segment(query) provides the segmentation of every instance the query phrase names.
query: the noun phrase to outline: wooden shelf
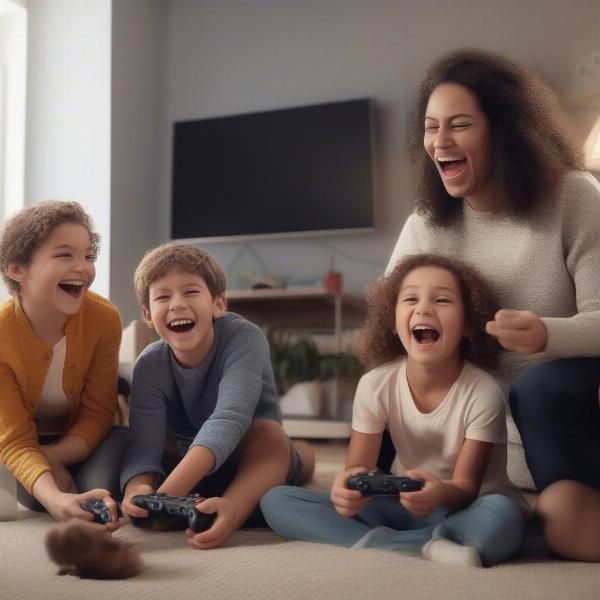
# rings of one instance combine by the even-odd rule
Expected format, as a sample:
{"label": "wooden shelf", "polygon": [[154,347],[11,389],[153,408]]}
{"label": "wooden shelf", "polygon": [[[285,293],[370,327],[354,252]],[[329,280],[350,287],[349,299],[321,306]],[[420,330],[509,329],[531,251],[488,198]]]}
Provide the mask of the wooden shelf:
{"label": "wooden shelf", "polygon": [[227,297],[235,301],[279,299],[287,300],[300,298],[304,299],[311,298],[316,298],[320,299],[327,298],[333,298],[340,296],[346,299],[353,299],[358,301],[358,297],[343,292],[337,293],[330,293],[323,288],[303,287],[291,287],[289,288],[269,288],[236,290],[227,290]]}
{"label": "wooden shelf", "polygon": [[349,328],[362,326],[366,309],[365,299],[346,293],[333,294],[321,288],[285,288],[283,289],[235,290],[227,292],[228,309],[241,315],[258,324],[268,324],[274,327],[295,329],[326,330],[339,332],[334,323],[334,312],[339,311],[340,327]]}

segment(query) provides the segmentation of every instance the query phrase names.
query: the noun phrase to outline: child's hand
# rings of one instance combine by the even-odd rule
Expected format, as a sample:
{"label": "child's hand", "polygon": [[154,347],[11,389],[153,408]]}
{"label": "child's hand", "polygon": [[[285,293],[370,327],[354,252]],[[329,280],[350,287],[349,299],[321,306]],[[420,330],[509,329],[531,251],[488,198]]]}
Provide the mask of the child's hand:
{"label": "child's hand", "polygon": [[336,476],[331,489],[330,498],[337,512],[342,516],[351,517],[357,514],[372,499],[369,497],[363,497],[361,493],[357,490],[351,490],[347,488],[347,481],[351,475],[368,470],[363,467],[353,467]]}
{"label": "child's hand", "polygon": [[195,508],[201,512],[211,514],[216,512],[217,516],[212,526],[207,530],[197,533],[189,528],[185,532],[188,539],[188,543],[193,547],[197,549],[206,549],[215,548],[224,545],[229,539],[235,528],[236,514],[236,510],[232,501],[227,498],[221,497],[212,497],[196,505]]}
{"label": "child's hand", "polygon": [[418,479],[424,481],[425,485],[420,491],[404,492],[400,492],[400,503],[412,514],[416,516],[427,516],[435,509],[440,506],[443,500],[444,490],[444,484],[442,480],[429,471],[418,469],[405,471],[404,475],[413,479]]}
{"label": "child's hand", "polygon": [[149,511],[143,508],[137,506],[130,501],[135,495],[144,495],[153,493],[154,491],[152,486],[145,484],[128,484],[126,487],[124,497],[122,503],[122,512],[132,517],[137,517],[144,518],[149,516]]}
{"label": "child's hand", "polygon": [[87,492],[80,494],[61,493],[48,509],[50,514],[57,520],[62,521],[66,521],[72,518],[78,518],[86,521],[93,522],[93,514],[83,509],[81,505],[85,500],[92,499],[97,499],[102,500],[113,516],[113,521],[105,525],[97,524],[100,528],[114,531],[119,528],[117,503],[110,495],[109,491],[102,489],[94,489]]}

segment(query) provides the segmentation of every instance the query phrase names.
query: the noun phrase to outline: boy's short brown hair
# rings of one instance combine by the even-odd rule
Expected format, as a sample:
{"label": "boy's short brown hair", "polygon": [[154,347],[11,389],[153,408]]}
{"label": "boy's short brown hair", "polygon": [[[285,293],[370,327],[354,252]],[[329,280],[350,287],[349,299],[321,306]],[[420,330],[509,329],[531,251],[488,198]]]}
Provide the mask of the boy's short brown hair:
{"label": "boy's short brown hair", "polygon": [[138,301],[141,307],[149,308],[149,289],[152,283],[173,270],[199,275],[205,282],[213,299],[225,292],[226,288],[226,278],[222,269],[209,254],[193,246],[174,243],[167,243],[147,252],[134,273],[134,285]]}
{"label": "boy's short brown hair", "polygon": [[90,217],[83,209],[79,203],[71,201],[44,201],[30,206],[18,212],[4,224],[0,233],[0,265],[2,278],[9,291],[14,295],[18,294],[20,290],[20,285],[6,274],[10,264],[15,264],[23,266],[30,264],[34,253],[45,241],[56,227],[64,223],[72,223],[84,226],[89,232],[91,246],[95,254],[99,252],[100,239],[98,234],[93,231],[93,223]]}

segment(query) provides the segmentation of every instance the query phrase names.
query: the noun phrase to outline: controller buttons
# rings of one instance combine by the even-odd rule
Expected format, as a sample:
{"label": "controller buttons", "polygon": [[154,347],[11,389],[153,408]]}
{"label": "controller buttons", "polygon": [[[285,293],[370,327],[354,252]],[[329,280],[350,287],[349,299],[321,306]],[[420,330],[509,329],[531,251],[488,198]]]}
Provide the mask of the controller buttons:
{"label": "controller buttons", "polygon": [[356,487],[361,491],[366,491],[370,490],[370,485],[367,481],[361,480],[359,480]]}
{"label": "controller buttons", "polygon": [[392,486],[389,481],[385,480],[382,483],[382,489],[385,491],[391,490],[392,488]]}

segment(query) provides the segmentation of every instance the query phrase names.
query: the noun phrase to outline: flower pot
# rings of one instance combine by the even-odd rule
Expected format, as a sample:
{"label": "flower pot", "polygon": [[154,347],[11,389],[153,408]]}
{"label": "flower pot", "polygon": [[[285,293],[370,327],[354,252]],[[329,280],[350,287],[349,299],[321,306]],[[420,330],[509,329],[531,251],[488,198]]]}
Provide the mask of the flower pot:
{"label": "flower pot", "polygon": [[300,382],[292,386],[280,399],[280,407],[284,416],[310,417],[316,417],[320,416],[322,403],[322,386],[321,382],[317,380]]}

